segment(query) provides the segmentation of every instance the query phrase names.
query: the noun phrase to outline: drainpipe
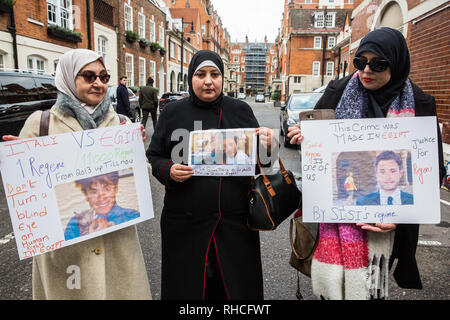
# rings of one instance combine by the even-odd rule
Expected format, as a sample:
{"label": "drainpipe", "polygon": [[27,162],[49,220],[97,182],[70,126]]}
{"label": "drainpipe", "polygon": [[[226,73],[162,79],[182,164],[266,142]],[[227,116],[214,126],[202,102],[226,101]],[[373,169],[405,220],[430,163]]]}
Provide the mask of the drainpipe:
{"label": "drainpipe", "polygon": [[90,4],[90,0],[86,0],[86,5],[87,23],[87,33],[88,49],[91,50],[92,50],[91,41],[91,17]]}
{"label": "drainpipe", "polygon": [[13,47],[14,65],[14,69],[17,70],[19,69],[18,59],[17,42],[16,27],[15,22],[14,9],[12,5],[10,13],[10,25],[6,27],[10,32],[12,36],[13,40]]}

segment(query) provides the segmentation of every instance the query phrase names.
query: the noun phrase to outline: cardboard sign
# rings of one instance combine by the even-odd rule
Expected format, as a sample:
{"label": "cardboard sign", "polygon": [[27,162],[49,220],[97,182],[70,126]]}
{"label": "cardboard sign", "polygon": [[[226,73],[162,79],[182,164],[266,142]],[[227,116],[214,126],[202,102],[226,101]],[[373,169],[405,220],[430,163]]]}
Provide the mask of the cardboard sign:
{"label": "cardboard sign", "polygon": [[440,222],[440,196],[436,117],[406,117],[404,118],[390,118],[304,121],[301,125],[302,133],[305,138],[302,144],[302,181],[303,203],[303,221],[308,222],[353,223],[402,223],[431,224]]}
{"label": "cardboard sign", "polygon": [[20,259],[28,258],[105,234],[153,218],[153,207],[143,141],[139,123],[112,127],[25,139],[0,143],[0,169]]}
{"label": "cardboard sign", "polygon": [[254,176],[256,163],[257,143],[255,129],[251,128],[244,129],[208,130],[190,131],[189,148],[189,164],[194,170],[194,175],[199,176]]}

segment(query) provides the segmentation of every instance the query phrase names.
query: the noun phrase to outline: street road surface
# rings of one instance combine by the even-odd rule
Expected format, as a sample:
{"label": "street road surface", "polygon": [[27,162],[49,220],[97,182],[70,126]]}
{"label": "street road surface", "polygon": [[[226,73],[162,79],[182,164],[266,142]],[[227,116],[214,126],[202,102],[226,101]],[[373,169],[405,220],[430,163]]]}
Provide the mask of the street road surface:
{"label": "street road surface", "polygon": [[[434,225],[421,225],[419,243],[416,255],[423,284],[423,290],[409,290],[398,288],[391,274],[389,293],[391,300],[450,300],[450,239],[449,235],[450,217],[450,192],[441,189],[441,223]],[[288,237],[289,221],[285,220],[275,231],[265,232],[260,232],[265,294],[265,300],[296,300],[296,291],[297,273],[288,263],[291,251]],[[19,260],[6,202],[3,185],[0,186],[0,218],[2,222],[0,226],[0,300],[9,299],[27,300],[32,298],[31,279],[32,259]],[[164,187],[155,179],[151,179],[151,188],[155,214],[155,218],[137,225],[151,287],[153,299],[160,300],[161,249],[160,244],[160,228],[159,223],[164,194]],[[275,129],[279,129],[279,109],[273,107],[273,103],[255,103],[253,97],[246,100],[252,108],[261,126],[265,126]],[[281,144],[280,154],[286,168],[294,172],[295,176],[300,178],[300,170],[301,166],[299,150],[292,148],[286,148]],[[302,296],[307,300],[316,299],[312,293],[310,278],[300,275]],[[150,119],[147,124],[147,146],[150,142],[153,131]]]}

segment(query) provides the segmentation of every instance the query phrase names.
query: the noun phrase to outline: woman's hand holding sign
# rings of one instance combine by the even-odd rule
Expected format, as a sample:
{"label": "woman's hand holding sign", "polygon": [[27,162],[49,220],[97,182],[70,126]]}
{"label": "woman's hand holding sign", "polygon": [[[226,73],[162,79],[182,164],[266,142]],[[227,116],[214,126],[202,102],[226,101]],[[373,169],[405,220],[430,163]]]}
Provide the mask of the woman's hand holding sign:
{"label": "woman's hand holding sign", "polygon": [[173,181],[178,182],[182,182],[187,180],[192,177],[193,173],[194,175],[194,169],[193,171],[192,167],[180,164],[174,164],[170,169],[170,176]]}
{"label": "woman's hand holding sign", "polygon": [[304,138],[302,134],[301,133],[301,129],[299,124],[295,124],[293,127],[289,127],[287,137],[290,138],[291,138],[290,143],[300,145]]}

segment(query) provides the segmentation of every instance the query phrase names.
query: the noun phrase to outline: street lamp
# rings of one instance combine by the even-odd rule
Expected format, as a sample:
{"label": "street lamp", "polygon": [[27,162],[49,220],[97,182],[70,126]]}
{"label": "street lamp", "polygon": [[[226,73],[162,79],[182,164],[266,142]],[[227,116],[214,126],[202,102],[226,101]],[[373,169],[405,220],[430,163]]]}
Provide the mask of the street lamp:
{"label": "street lamp", "polygon": [[181,84],[180,91],[184,91],[184,78],[183,74],[184,54],[184,25],[186,24],[190,24],[191,26],[190,34],[193,35],[195,35],[194,27],[194,23],[192,22],[184,22],[184,17],[182,17],[181,34]]}

